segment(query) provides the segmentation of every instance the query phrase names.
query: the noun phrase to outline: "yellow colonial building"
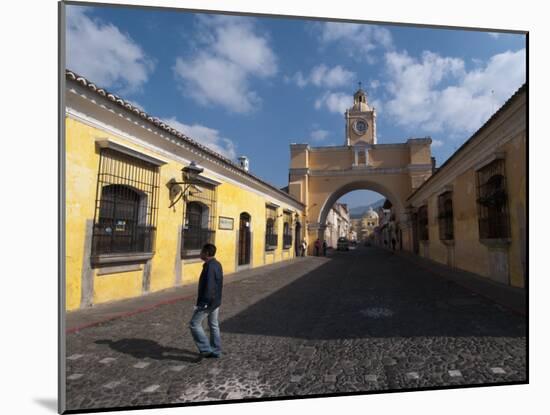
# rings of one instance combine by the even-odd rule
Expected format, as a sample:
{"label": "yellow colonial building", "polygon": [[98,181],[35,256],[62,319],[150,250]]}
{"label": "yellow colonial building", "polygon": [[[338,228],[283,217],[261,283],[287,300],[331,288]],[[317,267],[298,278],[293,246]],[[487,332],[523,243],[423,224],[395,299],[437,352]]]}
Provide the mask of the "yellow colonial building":
{"label": "yellow colonial building", "polygon": [[524,85],[424,183],[408,199],[408,207],[414,232],[413,241],[413,252],[429,259],[490,278],[497,282],[523,288],[527,277],[526,268],[526,142],[527,138],[526,123],[526,85]]}
{"label": "yellow colonial building", "polygon": [[217,257],[227,274],[243,269],[287,260],[295,256],[295,242],[302,239],[304,205],[293,197],[250,173],[246,161],[237,164],[188,137],[129,103],[70,71],[66,71],[64,142],[65,149],[66,309],[72,310],[110,301],[139,296],[147,293],[196,282],[203,266],[198,253],[205,242],[214,242],[218,249]]}

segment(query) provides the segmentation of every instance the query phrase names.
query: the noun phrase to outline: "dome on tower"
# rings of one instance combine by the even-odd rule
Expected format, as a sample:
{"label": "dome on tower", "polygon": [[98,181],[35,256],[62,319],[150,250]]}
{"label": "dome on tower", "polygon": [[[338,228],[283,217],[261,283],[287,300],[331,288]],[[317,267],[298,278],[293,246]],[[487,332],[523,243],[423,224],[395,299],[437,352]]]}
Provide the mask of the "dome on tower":
{"label": "dome on tower", "polygon": [[367,212],[366,212],[364,216],[368,218],[377,218],[379,217],[377,213],[373,210],[372,205]]}
{"label": "dome on tower", "polygon": [[355,93],[354,96],[354,104],[351,110],[359,111],[363,112],[365,111],[369,111],[370,109],[367,103],[367,95],[365,91],[360,87],[359,88]]}

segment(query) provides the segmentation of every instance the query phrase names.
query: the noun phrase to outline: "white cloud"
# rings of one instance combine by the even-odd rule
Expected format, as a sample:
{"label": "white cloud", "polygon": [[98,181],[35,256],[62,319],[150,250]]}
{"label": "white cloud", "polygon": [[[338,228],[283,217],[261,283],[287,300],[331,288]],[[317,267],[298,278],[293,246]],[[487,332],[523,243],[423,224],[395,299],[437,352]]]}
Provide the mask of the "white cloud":
{"label": "white cloud", "polygon": [[462,59],[445,57],[429,52],[424,52],[418,60],[405,53],[386,53],[386,64],[389,80],[386,84],[387,90],[391,97],[385,104],[385,111],[400,125],[423,130],[427,132],[438,132],[443,130],[450,135],[473,132],[483,124],[495,110],[499,108],[510,95],[525,82],[525,49],[514,52],[510,51],[495,55],[483,65],[468,72]]}
{"label": "white cloud", "polygon": [[442,140],[434,139],[433,138],[431,146],[435,148],[443,146],[444,142]]}
{"label": "white cloud", "polygon": [[369,106],[376,109],[377,116],[378,115],[380,115],[382,113],[383,109],[383,105],[381,100],[376,99],[371,101],[370,101],[369,105],[371,105]]}
{"label": "white cloud", "polygon": [[318,129],[311,132],[310,136],[313,141],[322,141],[326,139],[329,135],[329,132],[326,130]]}
{"label": "white cloud", "polygon": [[232,112],[241,113],[247,113],[253,111],[261,102],[260,97],[250,87],[251,78],[267,78],[273,76],[277,71],[277,58],[269,46],[267,37],[258,35],[250,18],[245,18],[234,16],[203,16],[198,19],[198,30],[195,40],[198,44],[201,51],[192,57],[178,57],[173,68],[177,80],[182,83],[182,91],[192,97],[201,105],[219,105]]}
{"label": "white cloud", "polygon": [[323,44],[337,43],[343,46],[349,54],[359,60],[366,59],[370,64],[375,62],[374,52],[379,49],[386,50],[393,48],[393,41],[391,33],[388,29],[375,25],[329,22],[321,24],[321,32],[320,39]]}
{"label": "white cloud", "polygon": [[306,87],[309,81],[306,77],[305,78],[301,71],[297,71],[292,77],[285,76],[284,78],[285,82],[289,83],[292,82],[294,83],[301,88]]}
{"label": "white cloud", "polygon": [[315,101],[315,108],[318,109],[325,108],[334,113],[344,114],[347,109],[353,104],[352,97],[348,94],[340,92],[327,92]]}
{"label": "white cloud", "polygon": [[381,83],[380,81],[375,79],[376,80],[372,80],[369,85],[370,87],[370,89],[378,89],[376,88],[380,87]]}
{"label": "white cloud", "polygon": [[147,56],[141,47],[127,34],[123,33],[113,24],[100,21],[89,16],[90,8],[78,6],[67,6],[66,55],[66,64],[68,68],[87,78],[101,87],[117,89],[121,94],[138,91],[148,80],[154,68],[153,60]]}
{"label": "white cloud", "polygon": [[495,39],[498,39],[500,37],[500,33],[490,32],[486,33],[491,37]]}
{"label": "white cloud", "polygon": [[302,88],[310,84],[320,87],[334,88],[349,85],[355,77],[355,73],[347,70],[340,65],[330,68],[323,64],[321,64],[314,67],[310,72],[309,76],[305,77],[300,71],[295,74],[286,80],[292,81]]}
{"label": "white cloud", "polygon": [[174,117],[164,119],[162,121],[179,131],[185,134],[190,138],[208,147],[214,151],[223,155],[230,159],[234,160],[236,156],[236,146],[230,139],[220,136],[220,131],[198,124],[187,125],[179,121]]}

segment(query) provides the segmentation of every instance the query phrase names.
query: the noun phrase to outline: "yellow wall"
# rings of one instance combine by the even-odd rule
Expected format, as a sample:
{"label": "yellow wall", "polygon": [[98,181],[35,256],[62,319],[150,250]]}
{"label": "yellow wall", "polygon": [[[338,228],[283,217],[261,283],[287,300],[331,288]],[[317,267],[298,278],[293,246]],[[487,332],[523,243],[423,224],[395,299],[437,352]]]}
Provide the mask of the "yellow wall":
{"label": "yellow wall", "polygon": [[[489,277],[490,272],[489,257],[489,248],[480,241],[479,234],[477,204],[476,173],[475,168],[470,168],[445,184],[452,186],[453,192],[454,238],[454,266],[458,268],[484,276]],[[522,230],[525,226],[526,204],[526,183],[525,179],[526,139],[523,133],[504,145],[491,150],[505,153],[506,184],[507,189],[511,236],[508,248],[508,261],[510,285],[517,287],[524,287],[522,252],[525,234]],[[428,197],[429,239],[428,258],[441,263],[447,264],[447,247],[440,241],[437,216],[438,212],[437,198],[439,193],[435,192]],[[423,202],[417,201],[414,206],[420,206]]]}
{"label": "yellow wall", "polygon": [[380,147],[369,150],[369,159],[368,163],[371,167],[380,168],[399,168],[407,165],[409,156],[408,148],[404,146],[401,148],[397,148],[393,147],[387,148]]}
{"label": "yellow wall", "polygon": [[476,175],[475,170],[471,169],[457,177],[453,184],[453,203],[455,250],[455,266],[462,269],[485,276],[489,275],[489,268],[487,251],[487,247],[480,243],[479,236],[477,205]]}
{"label": "yellow wall", "polygon": [[[66,306],[69,311],[81,307],[82,273],[85,256],[89,257],[91,248],[85,249],[86,224],[93,222],[99,162],[99,152],[95,144],[96,138],[109,139],[148,155],[158,157],[159,155],[101,129],[96,128],[67,117],[66,126]],[[264,265],[264,246],[266,215],[266,203],[276,201],[231,183],[224,182],[217,187],[217,214],[214,227],[216,231],[215,241],[218,251],[217,258],[221,263],[226,274],[235,272],[238,228],[240,213],[245,212],[251,214],[252,237],[252,267]],[[169,209],[169,189],[165,184],[172,178],[180,181],[182,164],[168,160],[167,164],[160,167],[160,182],[155,252],[151,262],[150,291],[156,291],[175,286],[176,279],[176,267],[181,264],[182,285],[196,283],[202,268],[202,262],[189,260],[178,261],[180,253],[177,248],[180,227],[183,220],[183,203],[179,202],[175,207]],[[100,275],[93,269],[93,304],[142,295],[143,270]],[[294,254],[294,245],[282,255],[283,215],[277,221],[279,244],[272,257],[274,262],[292,258]],[[218,230],[218,216],[234,218],[234,230]],[[283,209],[279,208],[277,214],[282,215]],[[293,236],[295,229],[291,226]]]}
{"label": "yellow wall", "polygon": [[440,241],[439,237],[438,214],[438,200],[437,195],[434,195],[428,199],[428,219],[429,241],[429,257],[439,262],[443,263],[447,263],[447,247]]}
{"label": "yellow wall", "polygon": [[[94,285],[94,304],[106,302],[123,298],[135,297],[140,295],[142,290],[142,270],[130,272],[95,276]],[[123,290],[120,289],[124,286]]]}
{"label": "yellow wall", "polygon": [[508,143],[499,150],[506,152],[506,174],[508,197],[508,206],[510,217],[511,241],[509,249],[509,264],[511,281],[511,285],[524,287],[522,256],[522,244],[526,244],[525,238],[526,236],[525,232],[527,210],[526,201],[526,177],[525,173],[526,167],[526,136],[523,134],[514,140]]}
{"label": "yellow wall", "polygon": [[426,144],[410,144],[410,164],[427,164],[431,163],[431,147]]}
{"label": "yellow wall", "polygon": [[308,150],[302,145],[297,146],[291,146],[291,153],[290,168],[304,168],[308,167]]}
{"label": "yellow wall", "polygon": [[66,178],[65,182],[66,202],[65,208],[66,226],[65,238],[66,248],[66,305],[68,309],[78,308],[80,304],[82,267],[85,245],[86,220],[93,220],[94,212],[95,195],[97,183],[97,173],[99,161],[99,155],[91,143],[94,139],[92,130],[67,117],[66,122]]}
{"label": "yellow wall", "polygon": [[349,169],[352,164],[352,151],[347,148],[340,150],[320,151],[310,152],[309,159],[309,168],[315,170],[332,170]]}

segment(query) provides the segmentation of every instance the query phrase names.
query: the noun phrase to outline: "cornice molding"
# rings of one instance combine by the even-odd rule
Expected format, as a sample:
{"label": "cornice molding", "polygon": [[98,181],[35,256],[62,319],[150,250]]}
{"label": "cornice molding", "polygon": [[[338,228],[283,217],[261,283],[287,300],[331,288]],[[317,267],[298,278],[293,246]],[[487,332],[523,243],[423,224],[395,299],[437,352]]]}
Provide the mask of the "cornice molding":
{"label": "cornice molding", "polygon": [[384,174],[408,174],[409,172],[408,168],[375,168],[367,166],[356,166],[350,169],[334,170],[310,170],[309,175],[313,177],[342,176],[368,176]]}
{"label": "cornice molding", "polygon": [[347,146],[343,145],[344,146],[335,146],[315,147],[310,147],[309,150],[311,152],[334,152],[349,151],[350,147],[351,146]]}
{"label": "cornice molding", "polygon": [[122,153],[131,157],[139,159],[155,166],[159,167],[167,163],[167,161],[145,154],[134,149],[116,142],[110,139],[106,138],[100,138],[95,141],[96,145],[100,148],[108,148],[117,152]]}
{"label": "cornice molding", "polygon": [[[180,140],[162,134],[137,123],[134,124],[144,128],[148,132],[157,136],[179,147],[188,152],[191,157],[183,156],[162,148],[143,139],[128,133],[102,121],[88,114],[82,112],[71,106],[71,102],[66,102],[66,116],[84,124],[105,131],[114,136],[149,150],[168,159],[184,165],[189,164],[196,156],[201,158],[200,164],[205,168],[205,173],[216,177],[225,182],[238,186],[258,195],[264,197],[270,196],[271,198],[280,199],[293,208],[301,210],[306,206],[287,195],[281,191],[276,192],[267,186],[263,186],[240,172],[237,169],[231,170],[224,174],[218,171],[212,170],[212,166],[206,166],[204,162],[209,162],[217,166],[223,167],[221,162],[217,163],[200,151],[185,143]],[[112,111],[112,109],[102,107],[98,105],[96,109]],[[133,122],[125,118],[124,122]],[[234,175],[238,177],[233,178],[229,175]]]}
{"label": "cornice molding", "polygon": [[310,173],[310,169],[308,168],[290,168],[289,171],[290,175],[299,175],[297,176],[307,175]]}

